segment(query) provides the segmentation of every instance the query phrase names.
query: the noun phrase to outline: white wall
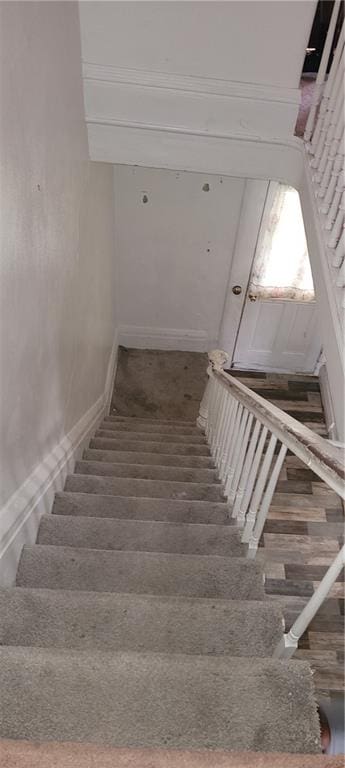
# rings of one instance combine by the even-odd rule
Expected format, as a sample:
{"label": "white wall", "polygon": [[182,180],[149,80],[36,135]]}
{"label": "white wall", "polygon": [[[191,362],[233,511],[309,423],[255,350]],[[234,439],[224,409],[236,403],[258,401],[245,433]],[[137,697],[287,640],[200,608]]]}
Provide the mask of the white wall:
{"label": "white wall", "polygon": [[[218,339],[244,187],[244,180],[220,176],[118,166],[114,168],[115,197],[116,246],[119,257],[119,305],[120,341],[126,345],[159,348],[206,350]],[[202,188],[209,184],[209,192]],[[149,199],[143,203],[144,194]]]}
{"label": "white wall", "polygon": [[[89,424],[87,415],[96,416],[101,405],[115,332],[115,277],[112,166],[89,162],[82,93],[78,4],[71,2],[2,2],[0,6],[1,20],[1,222],[2,252],[0,280],[1,304],[1,401],[0,405],[1,435],[0,539],[23,521],[33,486],[40,493],[40,480],[48,454],[55,472],[52,454],[78,423],[78,436],[83,435]],[[22,484],[29,479],[31,490]]]}

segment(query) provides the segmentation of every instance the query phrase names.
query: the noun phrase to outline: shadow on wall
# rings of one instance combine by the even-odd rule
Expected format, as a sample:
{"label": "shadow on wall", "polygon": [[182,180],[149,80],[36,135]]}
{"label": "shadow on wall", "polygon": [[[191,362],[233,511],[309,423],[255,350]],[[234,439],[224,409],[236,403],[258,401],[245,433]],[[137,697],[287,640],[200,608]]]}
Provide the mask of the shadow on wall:
{"label": "shadow on wall", "polygon": [[208,361],[206,354],[194,352],[129,349],[120,346],[116,379],[110,413],[128,416],[189,421],[197,418],[199,407],[207,381],[206,372]]}

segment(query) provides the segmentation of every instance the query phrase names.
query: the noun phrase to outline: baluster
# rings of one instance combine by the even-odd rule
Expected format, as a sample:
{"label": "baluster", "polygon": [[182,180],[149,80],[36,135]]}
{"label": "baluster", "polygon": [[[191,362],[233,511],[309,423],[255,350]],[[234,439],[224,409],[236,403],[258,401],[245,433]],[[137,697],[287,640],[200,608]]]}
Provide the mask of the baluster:
{"label": "baluster", "polygon": [[228,498],[229,503],[230,501],[231,489],[239,458],[244,438],[244,436],[249,416],[248,410],[244,406],[243,410],[237,438],[232,457],[231,464],[227,478],[227,481],[225,487],[225,493]]}
{"label": "baluster", "polygon": [[213,413],[212,418],[212,425],[210,434],[209,438],[209,442],[212,455],[214,456],[214,448],[216,439],[217,425],[219,414],[219,409],[222,391],[222,389],[219,385],[219,383],[215,378],[215,396],[213,401],[212,410]]}
{"label": "baluster", "polygon": [[332,265],[335,267],[340,267],[342,264],[344,260],[345,252],[345,234],[343,230],[340,237],[332,259]]}
{"label": "baluster", "polygon": [[224,388],[217,379],[216,381],[217,391],[217,397],[215,405],[215,410],[214,427],[212,432],[211,443],[210,441],[212,455],[215,457],[219,438],[219,433],[220,421],[223,403],[224,392]]}
{"label": "baluster", "polygon": [[333,199],[325,222],[325,228],[327,231],[331,230],[337,214],[340,205],[343,192],[343,186],[338,184],[335,188],[334,193]]}
{"label": "baluster", "polygon": [[243,409],[243,405],[239,403],[237,410],[233,431],[231,440],[229,444],[224,468],[223,479],[226,484],[231,467],[232,459],[236,446],[242,417]]}
{"label": "baluster", "polygon": [[343,546],[329,568],[312,596],[292,626],[289,632],[285,634],[277,646],[273,654],[273,658],[284,659],[291,658],[298,646],[298,642],[301,637],[325,600],[331,588],[336,581],[345,564],[345,546]]}
{"label": "baluster", "polygon": [[227,389],[223,386],[224,392],[223,409],[222,409],[220,429],[219,438],[216,452],[215,459],[217,466],[220,462],[220,458],[222,454],[222,450],[224,441],[224,437],[227,423],[228,419],[228,415],[230,403],[230,398],[232,399]]}
{"label": "baluster", "polygon": [[[337,139],[337,135],[342,132],[343,112],[343,96],[342,87],[339,88],[333,110],[329,112],[330,118],[327,123],[325,117],[325,127],[322,133],[323,139],[320,143],[317,153],[315,155],[315,166],[317,171],[312,178],[319,183],[325,170],[331,148],[331,146],[335,156],[338,146]],[[334,140],[337,143],[333,144]]]}
{"label": "baluster", "polygon": [[313,180],[320,183],[317,194],[321,198],[325,196],[332,179],[333,168],[336,162],[336,158],[340,156],[341,160],[341,166],[343,163],[344,133],[344,116],[342,113],[336,127],[335,134],[330,144],[329,148],[327,161],[323,173],[319,171],[313,176]]}
{"label": "baluster", "polygon": [[221,451],[220,464],[219,475],[221,480],[223,480],[226,474],[227,458],[230,447],[232,441],[232,437],[236,421],[236,417],[239,404],[235,398],[231,397],[228,415],[228,422],[226,434],[225,433],[224,438],[223,445]]}
{"label": "baluster", "polygon": [[[265,445],[268,429],[263,426],[260,437],[255,453],[254,459],[250,471],[246,488],[240,510],[240,516],[244,521],[247,511],[249,505],[259,469]],[[244,542],[245,530],[242,537],[242,542]],[[249,534],[248,536],[248,542],[249,540]]]}
{"label": "baluster", "polygon": [[342,203],[341,203],[331,232],[328,238],[328,246],[331,248],[335,248],[339,240],[344,224],[344,208],[345,196],[343,192],[342,199]]}
{"label": "baluster", "polygon": [[210,377],[210,391],[208,409],[207,422],[206,427],[206,431],[205,431],[208,442],[210,441],[210,437],[212,432],[213,419],[214,413],[214,405],[216,394],[216,381],[214,376],[211,372]]}
{"label": "baluster", "polygon": [[[233,504],[235,500],[238,488],[240,478],[242,474],[245,458],[250,437],[253,420],[253,415],[249,414],[244,434],[239,453],[231,486],[229,489],[229,494],[228,496],[230,504]],[[235,517],[234,509],[233,511],[233,517]]]}
{"label": "baluster", "polygon": [[268,512],[277,483],[279,476],[287,451],[287,447],[281,443],[281,447],[272,472],[263,496],[252,533],[249,540],[248,558],[255,558],[256,553],[266,520]]}
{"label": "baluster", "polygon": [[244,523],[245,515],[245,510],[243,508],[242,502],[246,487],[249,480],[249,474],[253,461],[261,427],[261,423],[256,419],[255,427],[251,436],[249,446],[245,460],[238,487],[233,512],[233,517],[237,518],[238,525],[242,525]]}
{"label": "baluster", "polygon": [[256,483],[250,505],[245,527],[242,538],[242,542],[249,543],[256,519],[258,508],[265,486],[268,474],[272,461],[277,440],[276,435],[272,434],[271,435],[268,446]]}
{"label": "baluster", "polygon": [[337,286],[341,288],[345,286],[345,260],[343,260],[342,264],[339,269],[338,277],[336,282]]}
{"label": "baluster", "polygon": [[[336,191],[338,188],[342,189],[343,167],[344,157],[339,152],[334,160],[334,161],[328,186],[324,186],[324,179],[322,180],[320,185],[319,196],[324,198],[323,202],[320,208],[321,213],[327,214],[333,204],[332,202]],[[332,211],[332,219],[334,220],[336,212]]]}

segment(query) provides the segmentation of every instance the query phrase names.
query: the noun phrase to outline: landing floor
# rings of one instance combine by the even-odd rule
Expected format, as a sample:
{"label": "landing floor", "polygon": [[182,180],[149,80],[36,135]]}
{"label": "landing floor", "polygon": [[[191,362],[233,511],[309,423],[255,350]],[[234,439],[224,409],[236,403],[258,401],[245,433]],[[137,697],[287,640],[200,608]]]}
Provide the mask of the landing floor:
{"label": "landing floor", "polygon": [[[258,555],[265,562],[266,580],[266,591],[272,598],[283,602],[286,623],[289,628],[312,594],[343,543],[344,525],[344,513],[341,499],[295,456],[287,455],[263,534]],[[325,695],[344,690],[344,574],[332,589],[330,595],[302,639],[296,657],[309,660],[315,672],[315,684],[319,693]],[[245,384],[297,419],[326,438],[326,433],[318,379],[311,376],[289,375],[231,371]]]}

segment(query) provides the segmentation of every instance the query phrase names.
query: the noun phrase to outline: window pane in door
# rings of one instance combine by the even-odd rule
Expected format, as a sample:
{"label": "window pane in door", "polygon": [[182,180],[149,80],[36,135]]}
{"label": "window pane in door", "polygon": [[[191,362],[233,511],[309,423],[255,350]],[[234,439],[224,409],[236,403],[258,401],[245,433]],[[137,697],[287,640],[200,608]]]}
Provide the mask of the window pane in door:
{"label": "window pane in door", "polygon": [[274,193],[273,200],[270,196],[269,209],[264,217],[263,230],[260,235],[249,286],[250,293],[255,294],[258,298],[305,301],[315,301],[315,296],[299,195],[296,189],[285,185],[272,183]]}

